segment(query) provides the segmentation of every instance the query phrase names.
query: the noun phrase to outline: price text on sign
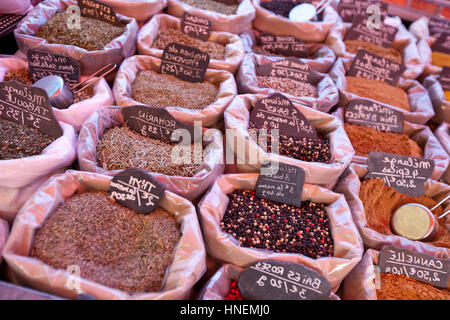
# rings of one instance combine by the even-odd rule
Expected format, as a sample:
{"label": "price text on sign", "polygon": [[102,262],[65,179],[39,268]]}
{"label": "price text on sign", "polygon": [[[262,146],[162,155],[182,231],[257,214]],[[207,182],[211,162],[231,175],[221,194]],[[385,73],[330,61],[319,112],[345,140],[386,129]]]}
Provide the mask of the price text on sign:
{"label": "price text on sign", "polygon": [[149,175],[140,169],[127,169],[114,176],[110,183],[109,193],[113,200],[126,207],[139,213],[146,214],[153,212],[164,194],[164,187]]}
{"label": "price text on sign", "polygon": [[392,47],[392,43],[394,39],[397,32],[397,28],[387,25],[383,23],[380,24],[380,29],[370,28],[367,26],[367,22],[368,18],[364,16],[358,15],[354,19],[351,27],[346,35],[346,40],[358,40],[372,43],[388,48]]}
{"label": "price text on sign", "polygon": [[113,25],[121,26],[121,23],[117,17],[113,9],[108,5],[96,0],[78,0],[78,5],[80,8],[81,16],[87,17],[107,22]]}
{"label": "price text on sign", "polygon": [[440,288],[447,288],[448,281],[450,270],[450,260],[439,259],[426,254],[411,251],[406,249],[402,249],[392,246],[385,246],[380,253],[379,265],[381,272],[407,276],[421,282],[430,284]]}
{"label": "price text on sign", "polygon": [[203,41],[208,41],[212,28],[212,24],[210,20],[206,18],[200,16],[192,15],[187,12],[185,12],[181,22],[181,31],[186,34],[193,38],[199,39]]}
{"label": "price text on sign", "polygon": [[359,49],[347,73],[348,76],[359,77],[370,79],[383,81],[394,86],[400,77],[406,69],[404,65],[395,62],[378,55],[372,53],[363,49]]}
{"label": "price text on sign", "polygon": [[258,197],[295,206],[300,208],[302,191],[305,180],[305,173],[302,168],[280,163],[273,165],[270,161],[267,165],[263,165],[264,171],[271,174],[262,175],[261,173],[257,181],[256,188],[256,194]]}
{"label": "price text on sign", "polygon": [[209,54],[192,47],[179,44],[179,43],[171,42],[164,50],[161,65],[161,73],[175,76],[181,80],[193,82],[203,82],[206,71],[209,64],[210,58]]}
{"label": "price text on sign", "polygon": [[238,285],[243,298],[249,300],[325,300],[329,298],[331,291],[331,286],[329,282],[326,278],[315,271],[299,264],[272,260],[263,260],[252,264],[241,274]]}
{"label": "price text on sign", "polygon": [[367,8],[370,6],[375,5],[380,8],[380,15],[383,19],[387,14],[388,8],[388,4],[380,1],[370,0],[341,0],[338,7],[338,11],[339,15],[343,18],[344,22],[352,22],[355,15],[360,15],[367,16]]}
{"label": "price text on sign", "polygon": [[53,137],[58,138],[63,135],[63,130],[55,118],[46,91],[40,88],[24,85],[15,81],[0,82],[0,118],[37,129],[43,133]]}
{"label": "price text on sign", "polygon": [[431,36],[436,38],[436,39],[440,37],[442,33],[450,33],[450,20],[444,19],[445,18],[440,18],[432,17],[428,23],[429,30]]}
{"label": "price text on sign", "polygon": [[349,101],[348,105],[345,109],[345,120],[349,123],[362,126],[370,127],[383,132],[388,132],[401,133],[403,126],[403,114],[400,112],[377,102],[363,99]]}
{"label": "price text on sign", "polygon": [[44,77],[52,75],[60,76],[64,81],[64,82],[70,86],[74,86],[80,82],[80,63],[70,57],[58,54],[30,49],[27,54],[30,74],[33,81],[37,81]]}
{"label": "price text on sign", "polygon": [[443,33],[435,42],[433,46],[432,47],[432,51],[436,51],[448,54],[450,54],[450,33]]}
{"label": "price text on sign", "polygon": [[438,79],[444,91],[449,90],[450,90],[450,67],[446,66],[444,66],[442,71]]}
{"label": "price text on sign", "polygon": [[368,159],[368,173],[365,178],[379,178],[383,180],[387,186],[391,186],[399,192],[405,194],[412,196],[424,196],[424,183],[430,178],[434,168],[434,161],[414,157],[395,154],[376,152],[370,152]]}
{"label": "price text on sign", "polygon": [[263,49],[272,53],[287,56],[291,56],[301,58],[307,58],[309,55],[309,47],[304,41],[293,36],[275,35],[263,32],[256,36],[256,40],[259,46]]}

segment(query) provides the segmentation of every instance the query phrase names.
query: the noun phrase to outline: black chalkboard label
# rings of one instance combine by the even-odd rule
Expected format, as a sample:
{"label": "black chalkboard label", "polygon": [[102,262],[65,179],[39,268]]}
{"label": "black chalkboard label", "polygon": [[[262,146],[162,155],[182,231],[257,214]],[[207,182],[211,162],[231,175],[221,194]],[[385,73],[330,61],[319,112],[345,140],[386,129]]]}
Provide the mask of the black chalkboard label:
{"label": "black chalkboard label", "polygon": [[398,81],[398,80],[405,70],[405,65],[397,63],[384,57],[375,54],[363,49],[359,49],[347,73],[348,76],[359,77],[375,80],[380,80],[394,86]]}
{"label": "black chalkboard label", "polygon": [[44,77],[52,75],[60,76],[69,87],[72,87],[80,82],[80,63],[70,57],[63,55],[31,49],[27,52],[30,75],[33,81],[37,81]]}
{"label": "black chalkboard label", "polygon": [[438,81],[439,81],[441,85],[443,90],[446,91],[450,90],[450,67],[446,66],[445,66],[439,76]]}
{"label": "black chalkboard label", "polygon": [[266,164],[262,165],[261,171],[256,184],[256,194],[258,197],[295,206],[300,208],[301,202],[301,198],[303,187],[305,180],[305,172],[302,168],[276,162],[276,163],[269,162]]}
{"label": "black chalkboard label", "polygon": [[301,58],[307,58],[309,55],[309,46],[302,40],[292,36],[275,35],[263,32],[257,35],[256,38],[257,44],[263,49],[274,54],[279,54],[279,55],[296,57]]}
{"label": "black chalkboard label", "polygon": [[0,118],[34,128],[47,135],[57,138],[63,136],[63,130],[55,118],[49,100],[47,93],[43,89],[22,84],[16,81],[0,82]]}
{"label": "black chalkboard label", "polygon": [[433,160],[429,160],[420,158],[395,154],[378,152],[373,152],[369,153],[368,162],[368,173],[365,178],[379,178],[383,180],[387,186],[391,186],[399,192],[405,194],[415,197],[424,195],[424,184],[431,176],[435,165]]}
{"label": "black chalkboard label", "polygon": [[363,99],[351,100],[345,110],[345,120],[349,123],[373,128],[379,131],[385,132],[402,133],[403,125],[403,114],[399,111],[393,109],[380,103]]}
{"label": "black chalkboard label", "polygon": [[182,45],[178,43],[172,42],[164,48],[161,65],[161,73],[175,76],[182,80],[192,82],[203,82],[210,60],[209,54],[201,51],[193,47]]}
{"label": "black chalkboard label", "polygon": [[432,51],[442,52],[443,53],[450,54],[450,33],[443,33],[435,42],[431,49],[432,49]]}
{"label": "black chalkboard label", "polygon": [[448,281],[450,270],[450,260],[436,258],[432,256],[392,246],[385,246],[381,251],[379,261],[380,272],[400,275],[404,275],[408,277],[424,283],[430,284],[436,287],[443,288],[447,288]]}
{"label": "black chalkboard label", "polygon": [[428,24],[430,36],[437,38],[439,38],[440,37],[442,33],[450,33],[450,20],[442,18],[433,17],[429,20]]}
{"label": "black chalkboard label", "polygon": [[331,285],[325,277],[315,271],[300,264],[273,260],[262,260],[252,264],[243,271],[240,277],[238,284],[242,298],[248,300],[325,300],[329,299],[331,292]]}
{"label": "black chalkboard label", "polygon": [[134,169],[127,169],[114,176],[110,183],[109,193],[112,199],[122,205],[139,213],[145,214],[149,214],[153,212],[161,199],[164,193],[165,188],[158,181],[154,179],[148,174],[142,170],[132,168]]}
{"label": "black chalkboard label", "polygon": [[290,137],[299,138],[317,139],[318,138],[316,130],[306,118],[293,104],[288,98],[281,94],[277,93],[268,97],[257,100],[251,113],[249,122],[255,124],[258,129],[266,129],[269,134],[272,129],[278,129],[280,135],[285,135]]}
{"label": "black chalkboard label", "polygon": [[388,4],[380,1],[370,0],[341,0],[339,4],[337,9],[338,13],[345,22],[352,22],[356,15],[369,16],[367,12],[367,7],[374,5],[378,6],[380,15],[380,18],[384,19],[388,12]]}
{"label": "black chalkboard label", "polygon": [[210,20],[204,17],[199,16],[190,14],[187,12],[185,12],[181,22],[181,31],[186,34],[193,38],[195,38],[204,41],[208,41],[212,28],[212,24]]}
{"label": "black chalkboard label", "polygon": [[97,0],[78,0],[78,5],[80,9],[81,16],[87,17],[107,22],[113,25],[118,26],[122,25],[111,6],[108,5]]}
{"label": "black chalkboard label", "polygon": [[368,18],[363,16],[357,15],[354,19],[351,27],[346,35],[345,40],[356,40],[363,41],[375,44],[384,47],[388,48],[392,47],[393,41],[397,32],[397,28],[387,25],[383,23],[380,24],[380,29],[370,28],[367,26],[367,22]]}

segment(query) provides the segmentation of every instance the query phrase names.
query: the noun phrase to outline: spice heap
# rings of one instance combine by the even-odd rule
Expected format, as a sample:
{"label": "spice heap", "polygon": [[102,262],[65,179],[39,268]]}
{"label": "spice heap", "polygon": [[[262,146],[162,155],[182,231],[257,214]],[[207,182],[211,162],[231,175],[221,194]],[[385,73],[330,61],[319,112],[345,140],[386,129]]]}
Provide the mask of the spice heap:
{"label": "spice heap", "polygon": [[180,0],[183,2],[195,7],[206,10],[213,11],[227,15],[231,15],[236,13],[238,8],[238,4],[228,5],[224,3],[219,1],[209,0]]}
{"label": "spice heap", "polygon": [[244,247],[264,249],[280,253],[298,253],[312,258],[329,257],[333,256],[333,243],[328,218],[324,204],[319,204],[309,201],[302,201],[301,208],[264,199],[258,198],[254,191],[247,191],[237,190],[229,195],[230,201],[220,225],[223,231],[233,236]]}
{"label": "spice heap", "polygon": [[346,123],[345,126],[345,130],[358,156],[368,156],[370,152],[374,151],[392,153],[422,158],[423,154],[422,150],[419,145],[405,134],[392,133],[388,132],[381,132],[373,128]]}
{"label": "spice heap", "polygon": [[190,109],[202,109],[215,102],[218,92],[218,88],[213,84],[207,81],[200,83],[195,83],[181,80],[173,76],[164,74],[160,74],[150,70],[140,71],[132,85],[131,94],[133,99],[149,106],[156,107],[168,107],[175,106]]}
{"label": "spice heap", "polygon": [[404,275],[398,275],[381,273],[381,288],[376,290],[377,294],[377,300],[450,300],[450,291],[447,289],[440,289],[428,284],[419,282]]}
{"label": "spice heap", "polygon": [[161,289],[166,271],[172,260],[174,251],[181,236],[179,228],[173,215],[158,207],[151,215],[140,214],[116,203],[104,192],[88,192],[75,195],[58,207],[55,212],[48,217],[40,228],[36,230],[31,256],[36,258],[57,269],[65,269],[72,264],[80,267],[82,278],[91,280],[107,286],[131,293],[157,291]]}
{"label": "spice heap", "polygon": [[444,52],[436,51],[432,51],[432,64],[439,67],[450,66],[450,54]]}
{"label": "spice heap", "polygon": [[[189,150],[179,148],[180,153],[177,154],[175,149],[178,145],[166,143],[162,141],[145,137],[135,132],[124,126],[125,127],[112,127],[104,132],[97,146],[97,153],[98,165],[104,169],[109,171],[116,170],[121,170],[129,168],[137,168],[152,172],[173,176],[192,177],[200,170],[202,159],[197,159],[194,151],[194,145],[185,147]],[[189,157],[190,164],[179,164],[173,162],[172,157],[179,155],[179,159],[184,159],[182,154],[183,150]],[[200,144],[199,149],[203,150]]]}
{"label": "spice heap", "polygon": [[402,64],[402,56],[400,52],[393,48],[386,48],[369,42],[358,40],[345,40],[344,42],[346,47],[346,51],[356,54],[359,49],[364,49],[373,53],[384,57],[397,63]]}
{"label": "spice heap", "polygon": [[308,2],[310,1],[300,0],[272,0],[266,1],[262,0],[260,4],[261,7],[276,14],[287,18],[289,17],[289,13],[295,6],[304,2]]}
{"label": "spice heap", "polygon": [[264,76],[257,76],[258,87],[261,88],[271,88],[271,89],[298,97],[307,97],[318,98],[318,92],[317,87],[309,83],[300,81],[293,80],[289,78],[268,77]]}
{"label": "spice heap", "polygon": [[209,54],[212,59],[221,60],[225,60],[225,46],[221,44],[215,42],[209,41],[202,41],[198,39],[191,37],[184,33],[176,29],[169,28],[167,29],[160,29],[158,34],[152,45],[155,49],[156,48],[163,50],[169,43],[176,42],[185,45],[194,47],[200,50]]}
{"label": "spice heap", "polygon": [[70,21],[71,17],[71,13],[65,10],[64,12],[58,13],[47,21],[45,25],[41,26],[41,27],[34,37],[42,38],[53,44],[73,45],[90,51],[101,50],[114,39],[125,33],[125,26],[115,26],[109,23],[103,21],[81,16],[80,21],[81,28],[79,29],[75,28],[69,29],[67,21]]}
{"label": "spice heap", "polygon": [[[433,207],[437,202],[432,198],[424,196],[414,197],[400,193],[393,188],[385,185],[382,179],[375,178],[365,180],[361,183],[359,196],[364,206],[367,223],[367,227],[385,235],[394,235],[391,229],[391,219],[393,212],[403,205],[410,203],[417,203],[429,208]],[[444,219],[439,219],[439,233],[435,241],[427,243],[440,247],[450,248],[450,233],[446,228]],[[442,208],[439,207],[432,213],[438,216],[442,214]]]}
{"label": "spice heap", "polygon": [[224,300],[243,300],[243,298],[241,296],[240,290],[238,284],[238,282],[234,280],[231,281],[231,286],[230,293],[226,296]]}
{"label": "spice heap", "polygon": [[407,93],[402,89],[398,87],[392,86],[383,81],[379,80],[375,80],[359,77],[346,76],[346,83],[347,81],[346,91],[354,94],[359,96],[375,100],[385,104],[394,106],[402,109],[407,111],[411,111]]}
{"label": "spice heap", "polygon": [[6,120],[0,119],[0,160],[6,160],[19,159],[41,154],[43,150],[55,140],[55,138],[42,133],[38,130],[34,128],[22,125]]}

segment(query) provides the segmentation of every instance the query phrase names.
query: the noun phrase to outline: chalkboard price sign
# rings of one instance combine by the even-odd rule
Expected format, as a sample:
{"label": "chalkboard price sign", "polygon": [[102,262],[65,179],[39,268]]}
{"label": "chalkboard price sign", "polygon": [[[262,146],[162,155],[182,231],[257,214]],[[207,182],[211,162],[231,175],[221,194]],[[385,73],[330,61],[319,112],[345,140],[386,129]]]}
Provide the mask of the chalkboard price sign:
{"label": "chalkboard price sign", "polygon": [[444,33],[450,33],[450,20],[442,18],[434,17],[433,17],[429,20],[428,25],[430,33],[431,36],[437,39],[438,38]]}
{"label": "chalkboard price sign", "polygon": [[393,41],[397,32],[397,28],[387,25],[383,23],[380,24],[380,29],[372,28],[368,27],[367,23],[368,19],[367,17],[359,15],[355,16],[351,27],[346,35],[346,40],[357,40],[372,43],[388,48],[392,47]]}
{"label": "chalkboard price sign", "polygon": [[449,33],[444,33],[437,39],[432,47],[432,51],[442,52],[443,53],[450,54],[450,30]]}
{"label": "chalkboard price sign", "polygon": [[372,0],[341,0],[338,6],[337,10],[339,14],[345,22],[352,22],[355,16],[358,15],[368,16],[367,11],[368,6],[376,5],[379,9],[380,17],[384,19],[387,14],[388,10],[388,4],[380,1]]}
{"label": "chalkboard price sign", "polygon": [[438,80],[440,83],[444,91],[450,91],[450,67],[446,66],[444,66],[442,72],[441,72]]}
{"label": "chalkboard price sign", "polygon": [[113,9],[108,5],[97,0],[78,0],[78,5],[80,8],[81,16],[87,17],[107,22],[113,25],[118,26],[122,25]]}
{"label": "chalkboard price sign", "polygon": [[204,17],[189,14],[188,12],[185,12],[181,22],[181,31],[186,34],[193,38],[195,38],[204,41],[208,41],[212,28],[212,24],[210,20]]}
{"label": "chalkboard price sign", "polygon": [[259,46],[263,49],[274,54],[279,54],[279,55],[296,57],[301,58],[307,58],[309,55],[309,47],[304,41],[293,36],[275,35],[263,32],[256,36],[256,40]]}

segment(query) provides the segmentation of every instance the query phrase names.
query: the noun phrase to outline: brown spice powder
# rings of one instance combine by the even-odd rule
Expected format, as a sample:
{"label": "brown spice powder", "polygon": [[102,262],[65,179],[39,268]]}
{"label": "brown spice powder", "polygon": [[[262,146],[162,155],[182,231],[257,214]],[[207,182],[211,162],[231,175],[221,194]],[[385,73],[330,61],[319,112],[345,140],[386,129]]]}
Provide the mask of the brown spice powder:
{"label": "brown spice powder", "polygon": [[309,97],[318,98],[318,91],[316,87],[309,83],[294,80],[287,78],[268,77],[262,76],[257,76],[258,88],[270,88],[280,92],[286,93],[298,97]]}
{"label": "brown spice powder", "polygon": [[195,7],[200,8],[206,10],[213,11],[227,15],[235,14],[236,13],[238,8],[238,4],[230,5],[217,1],[211,0],[180,0],[183,2]]}
{"label": "brown spice powder", "polygon": [[432,64],[439,67],[450,66],[450,54],[448,54],[441,52],[433,51],[432,54]]}
{"label": "brown spice powder", "polygon": [[359,49],[364,49],[375,54],[382,56],[393,61],[397,63],[402,64],[402,56],[400,52],[393,48],[386,48],[369,42],[357,40],[346,40],[344,42],[346,47],[346,51],[356,54]]}

